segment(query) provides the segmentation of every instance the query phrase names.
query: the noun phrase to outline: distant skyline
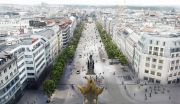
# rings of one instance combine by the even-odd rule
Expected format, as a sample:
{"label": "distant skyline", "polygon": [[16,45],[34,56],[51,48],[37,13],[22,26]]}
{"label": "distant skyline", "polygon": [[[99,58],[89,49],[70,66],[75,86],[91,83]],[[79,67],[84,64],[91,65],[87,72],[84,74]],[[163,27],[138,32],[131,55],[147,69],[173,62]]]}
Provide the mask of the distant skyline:
{"label": "distant skyline", "polygon": [[0,0],[0,4],[29,4],[27,5],[36,4],[40,4],[42,2],[50,4],[62,4],[79,5],[124,5],[141,6],[180,6],[180,0]]}

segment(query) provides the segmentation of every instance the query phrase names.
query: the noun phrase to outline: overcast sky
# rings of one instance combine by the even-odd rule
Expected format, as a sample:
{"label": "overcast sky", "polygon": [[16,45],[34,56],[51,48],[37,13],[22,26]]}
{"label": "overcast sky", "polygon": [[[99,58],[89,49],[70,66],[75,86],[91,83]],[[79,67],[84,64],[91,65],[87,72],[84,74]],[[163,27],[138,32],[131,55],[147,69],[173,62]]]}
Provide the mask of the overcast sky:
{"label": "overcast sky", "polygon": [[148,5],[160,5],[164,6],[164,5],[168,6],[177,5],[175,6],[180,6],[180,0],[0,0],[0,4],[38,4],[42,2],[43,2],[51,4],[80,4],[80,5],[82,4],[89,5],[87,4],[92,5],[123,5],[121,4],[130,5],[143,5],[141,6]]}

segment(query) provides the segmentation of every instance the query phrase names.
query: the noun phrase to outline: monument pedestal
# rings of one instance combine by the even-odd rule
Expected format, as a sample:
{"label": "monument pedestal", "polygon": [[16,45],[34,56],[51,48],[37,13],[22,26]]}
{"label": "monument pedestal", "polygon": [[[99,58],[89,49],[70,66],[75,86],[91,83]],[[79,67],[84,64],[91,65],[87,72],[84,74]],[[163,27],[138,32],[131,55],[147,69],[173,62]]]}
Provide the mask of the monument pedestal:
{"label": "monument pedestal", "polygon": [[90,55],[87,63],[87,70],[88,68],[86,75],[95,75],[94,70],[94,60],[92,59],[92,55]]}
{"label": "monument pedestal", "polygon": [[88,103],[88,100],[87,100],[82,103],[84,104],[97,104],[99,103],[95,101],[91,103]]}
{"label": "monument pedestal", "polygon": [[89,71],[85,74],[88,75],[94,75],[96,74],[92,71],[89,72]]}

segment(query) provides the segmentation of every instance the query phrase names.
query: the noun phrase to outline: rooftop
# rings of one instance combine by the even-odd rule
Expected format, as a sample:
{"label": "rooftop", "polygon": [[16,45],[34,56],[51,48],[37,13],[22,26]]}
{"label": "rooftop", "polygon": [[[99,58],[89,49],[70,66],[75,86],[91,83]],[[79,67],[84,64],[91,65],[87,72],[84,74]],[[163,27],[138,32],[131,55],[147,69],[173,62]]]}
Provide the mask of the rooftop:
{"label": "rooftop", "polygon": [[29,38],[31,37],[27,38],[21,39],[22,43],[20,44],[26,45],[30,45],[37,41],[39,39],[37,38]]}
{"label": "rooftop", "polygon": [[55,34],[53,30],[49,29],[47,29],[40,31],[35,33],[35,34],[43,36],[47,38],[47,39],[51,39]]}
{"label": "rooftop", "polygon": [[15,58],[14,58],[9,54],[3,51],[1,51],[0,54],[0,72],[2,70],[7,66],[14,61]]}

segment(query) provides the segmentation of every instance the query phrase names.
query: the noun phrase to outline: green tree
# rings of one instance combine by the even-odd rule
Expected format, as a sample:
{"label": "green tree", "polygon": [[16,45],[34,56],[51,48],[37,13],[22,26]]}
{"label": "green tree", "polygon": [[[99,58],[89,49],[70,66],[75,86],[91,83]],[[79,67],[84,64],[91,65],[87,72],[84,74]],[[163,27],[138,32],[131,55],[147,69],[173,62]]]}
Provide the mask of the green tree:
{"label": "green tree", "polygon": [[60,70],[53,70],[51,73],[50,78],[51,76],[51,80],[53,80],[57,86],[57,84],[60,78]]}
{"label": "green tree", "polygon": [[96,22],[96,25],[98,30],[100,34],[100,36],[105,47],[106,53],[107,51],[108,58],[112,59],[113,62],[113,59],[118,58],[121,64],[124,65],[128,63],[125,56],[124,56],[118,48],[113,42],[111,38],[108,34],[103,28],[101,24],[98,22]]}
{"label": "green tree", "polygon": [[49,103],[50,102],[50,98],[55,90],[55,84],[53,80],[45,80],[43,83],[43,89],[44,93],[48,96],[48,98],[47,102]]}

